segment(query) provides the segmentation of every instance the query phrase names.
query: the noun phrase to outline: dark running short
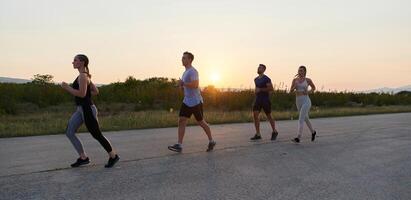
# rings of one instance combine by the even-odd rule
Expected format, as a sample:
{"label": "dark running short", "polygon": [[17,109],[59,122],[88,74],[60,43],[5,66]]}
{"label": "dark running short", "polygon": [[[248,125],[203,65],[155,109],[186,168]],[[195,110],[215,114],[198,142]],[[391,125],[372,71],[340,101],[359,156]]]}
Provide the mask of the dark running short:
{"label": "dark running short", "polygon": [[180,109],[180,111],[179,116],[182,117],[190,118],[192,114],[195,118],[197,121],[202,121],[203,119],[203,104],[201,103],[193,107],[190,107],[183,103]]}
{"label": "dark running short", "polygon": [[256,111],[261,112],[261,109],[263,109],[266,114],[270,114],[271,112],[271,102],[269,101],[255,101],[253,105],[253,111]]}

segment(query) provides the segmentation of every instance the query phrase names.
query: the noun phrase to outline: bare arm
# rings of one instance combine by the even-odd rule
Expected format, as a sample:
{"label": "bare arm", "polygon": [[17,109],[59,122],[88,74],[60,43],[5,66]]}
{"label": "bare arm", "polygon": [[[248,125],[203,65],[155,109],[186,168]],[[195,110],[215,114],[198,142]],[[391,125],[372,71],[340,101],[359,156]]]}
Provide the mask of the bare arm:
{"label": "bare arm", "polygon": [[63,89],[64,89],[68,92],[74,96],[80,97],[82,98],[86,96],[87,88],[88,77],[87,76],[85,73],[81,73],[78,80],[79,82],[79,88],[78,90],[73,88],[66,83],[64,81],[62,84]]}
{"label": "bare arm", "polygon": [[94,97],[95,96],[99,94],[99,91],[97,87],[91,82],[90,81],[91,93]]}
{"label": "bare arm", "polygon": [[311,87],[311,90],[307,92],[309,93],[313,93],[316,89],[316,88],[312,80],[307,78],[308,85]]}
{"label": "bare arm", "polygon": [[295,79],[293,79],[290,89],[290,93],[291,93],[296,89],[295,86]]}
{"label": "bare arm", "polygon": [[266,88],[257,88],[256,86],[256,90],[257,94],[259,92],[270,92],[274,91],[272,83],[267,83],[266,86]]}

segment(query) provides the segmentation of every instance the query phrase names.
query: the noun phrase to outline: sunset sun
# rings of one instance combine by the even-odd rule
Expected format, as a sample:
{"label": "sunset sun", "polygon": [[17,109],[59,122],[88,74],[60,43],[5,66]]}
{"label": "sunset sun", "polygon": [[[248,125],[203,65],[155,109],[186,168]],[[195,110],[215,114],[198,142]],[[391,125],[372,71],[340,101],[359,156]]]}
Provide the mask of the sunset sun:
{"label": "sunset sun", "polygon": [[213,85],[214,84],[215,84],[219,82],[221,78],[220,74],[217,72],[213,72],[212,74],[211,72],[210,79]]}

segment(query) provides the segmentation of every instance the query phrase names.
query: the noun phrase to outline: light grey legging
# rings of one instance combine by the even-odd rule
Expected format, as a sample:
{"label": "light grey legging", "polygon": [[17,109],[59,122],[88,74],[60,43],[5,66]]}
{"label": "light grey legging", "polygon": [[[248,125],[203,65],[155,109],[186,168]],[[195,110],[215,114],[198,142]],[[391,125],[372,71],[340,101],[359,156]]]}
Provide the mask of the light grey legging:
{"label": "light grey legging", "polygon": [[[71,117],[68,123],[67,128],[66,134],[69,139],[78,153],[79,154],[84,153],[84,149],[82,144],[80,140],[76,135],[76,132],[78,129],[85,121],[83,109],[81,106],[77,106],[77,110],[76,111]],[[96,123],[90,123],[92,124],[86,122],[86,125],[93,137],[101,143],[108,153],[112,151],[111,145],[107,139],[102,135],[100,129],[99,131],[97,114],[98,112],[96,106],[92,105],[90,105],[93,115],[93,116],[97,121],[97,125]],[[93,127],[96,126],[98,127]]]}
{"label": "light grey legging", "polygon": [[302,95],[296,97],[296,104],[299,114],[298,134],[298,138],[301,138],[303,130],[304,122],[306,123],[312,134],[314,131],[314,129],[312,127],[311,122],[310,122],[308,113],[309,113],[311,106],[311,101],[308,95]]}

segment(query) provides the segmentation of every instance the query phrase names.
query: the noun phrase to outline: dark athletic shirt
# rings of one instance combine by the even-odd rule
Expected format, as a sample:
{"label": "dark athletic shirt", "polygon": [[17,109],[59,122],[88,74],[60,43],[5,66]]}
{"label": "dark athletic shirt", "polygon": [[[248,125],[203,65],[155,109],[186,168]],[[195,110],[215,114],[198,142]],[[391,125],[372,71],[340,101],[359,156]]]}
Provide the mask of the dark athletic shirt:
{"label": "dark athletic shirt", "polygon": [[[267,88],[267,84],[270,83],[271,83],[271,79],[268,76],[264,75],[261,78],[257,77],[254,79],[255,85],[258,88]],[[256,94],[256,100],[259,101],[269,101],[269,92],[264,92],[260,91],[260,92]]]}
{"label": "dark athletic shirt", "polygon": [[[75,96],[75,101],[76,105],[93,105],[93,103],[91,99],[91,93],[90,84],[88,84],[87,87],[87,91],[85,97],[83,98]],[[78,76],[74,81],[72,85],[73,88],[78,90],[79,89],[78,78]]]}

